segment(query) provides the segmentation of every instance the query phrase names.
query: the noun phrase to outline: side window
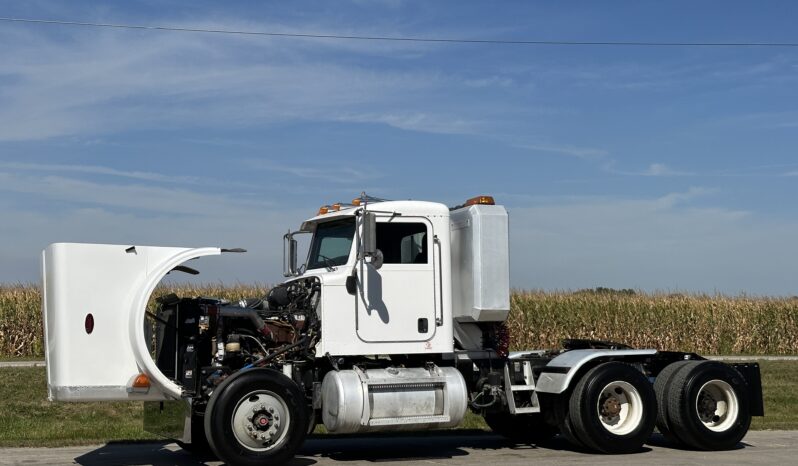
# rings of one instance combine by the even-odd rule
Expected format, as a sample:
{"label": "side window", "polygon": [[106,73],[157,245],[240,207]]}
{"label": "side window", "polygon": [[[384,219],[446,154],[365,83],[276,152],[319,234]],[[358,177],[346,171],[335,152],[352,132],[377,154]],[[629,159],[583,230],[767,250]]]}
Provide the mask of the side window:
{"label": "side window", "polygon": [[424,223],[377,223],[377,248],[383,252],[385,264],[428,264],[428,241],[427,228]]}

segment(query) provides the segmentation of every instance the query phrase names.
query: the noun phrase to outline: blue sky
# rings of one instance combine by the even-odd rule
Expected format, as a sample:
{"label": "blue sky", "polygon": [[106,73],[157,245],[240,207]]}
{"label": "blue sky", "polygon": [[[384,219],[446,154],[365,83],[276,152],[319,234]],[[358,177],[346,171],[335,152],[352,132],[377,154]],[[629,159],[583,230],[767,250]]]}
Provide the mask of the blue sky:
{"label": "blue sky", "polygon": [[[201,277],[207,281],[274,282],[280,279],[283,233],[324,204],[350,199],[362,191],[385,198],[434,200],[454,205],[475,194],[492,194],[511,211],[512,284],[520,288],[571,289],[600,286],[662,290],[798,295],[798,188],[798,48],[554,47],[343,41],[120,30],[0,23],[0,282],[38,280],[38,253],[48,242],[67,241],[196,246],[247,247],[249,255],[209,259]],[[0,16],[283,32],[436,37],[593,41],[796,42],[796,2],[671,1],[541,2],[433,2],[388,0],[329,2],[100,2],[0,1]]]}

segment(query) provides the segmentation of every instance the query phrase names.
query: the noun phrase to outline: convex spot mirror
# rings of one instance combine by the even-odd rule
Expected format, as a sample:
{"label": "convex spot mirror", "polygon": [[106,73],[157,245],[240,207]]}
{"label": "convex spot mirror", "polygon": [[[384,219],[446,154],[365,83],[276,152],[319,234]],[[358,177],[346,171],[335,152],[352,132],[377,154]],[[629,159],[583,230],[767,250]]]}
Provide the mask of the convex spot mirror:
{"label": "convex spot mirror", "polygon": [[371,259],[370,264],[376,269],[380,269],[382,266],[384,262],[384,256],[381,250],[377,249],[375,253],[371,256]]}

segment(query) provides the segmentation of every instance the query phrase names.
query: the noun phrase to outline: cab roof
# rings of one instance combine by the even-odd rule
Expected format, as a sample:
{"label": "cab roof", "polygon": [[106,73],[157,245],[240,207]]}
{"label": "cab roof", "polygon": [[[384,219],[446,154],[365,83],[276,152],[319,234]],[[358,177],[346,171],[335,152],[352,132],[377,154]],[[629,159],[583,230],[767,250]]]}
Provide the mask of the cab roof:
{"label": "cab roof", "polygon": [[[426,201],[405,200],[401,201],[386,201],[368,202],[367,209],[371,211],[388,212],[395,212],[405,216],[424,216],[426,217],[437,216],[449,217],[449,209],[446,205],[439,203]],[[356,211],[361,210],[363,206],[344,205],[340,210],[331,212],[324,214],[320,214],[306,220],[302,223],[301,230],[306,231],[311,231],[313,226],[319,223],[355,215]]]}

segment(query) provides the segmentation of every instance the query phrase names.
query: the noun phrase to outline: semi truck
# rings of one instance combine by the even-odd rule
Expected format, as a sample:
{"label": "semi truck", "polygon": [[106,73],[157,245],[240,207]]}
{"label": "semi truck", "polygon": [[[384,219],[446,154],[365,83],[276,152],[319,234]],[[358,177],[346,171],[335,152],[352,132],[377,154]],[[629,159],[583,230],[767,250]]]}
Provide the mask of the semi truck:
{"label": "semi truck", "polygon": [[[232,302],[212,297],[151,295],[164,277],[171,272],[198,273],[189,263],[196,258],[245,251],[212,247],[189,248],[130,245],[54,243],[42,252],[43,305],[48,393],[53,401],[144,400],[146,428],[177,439],[187,450],[208,447],[221,460],[234,465],[280,464],[292,459],[308,434],[320,423],[331,433],[396,432],[454,428],[470,411],[482,416],[492,430],[515,442],[542,444],[558,434],[580,448],[606,454],[638,452],[656,428],[675,445],[702,450],[734,449],[748,431],[752,416],[764,416],[759,367],[754,363],[724,364],[687,352],[632,348],[620,343],[579,339],[564,340],[562,347],[510,352],[510,252],[508,212],[490,196],[477,196],[451,208],[436,202],[382,200],[362,194],[350,202],[328,205],[283,237],[284,280],[263,296]],[[309,234],[307,254],[300,260],[298,235]]]}

